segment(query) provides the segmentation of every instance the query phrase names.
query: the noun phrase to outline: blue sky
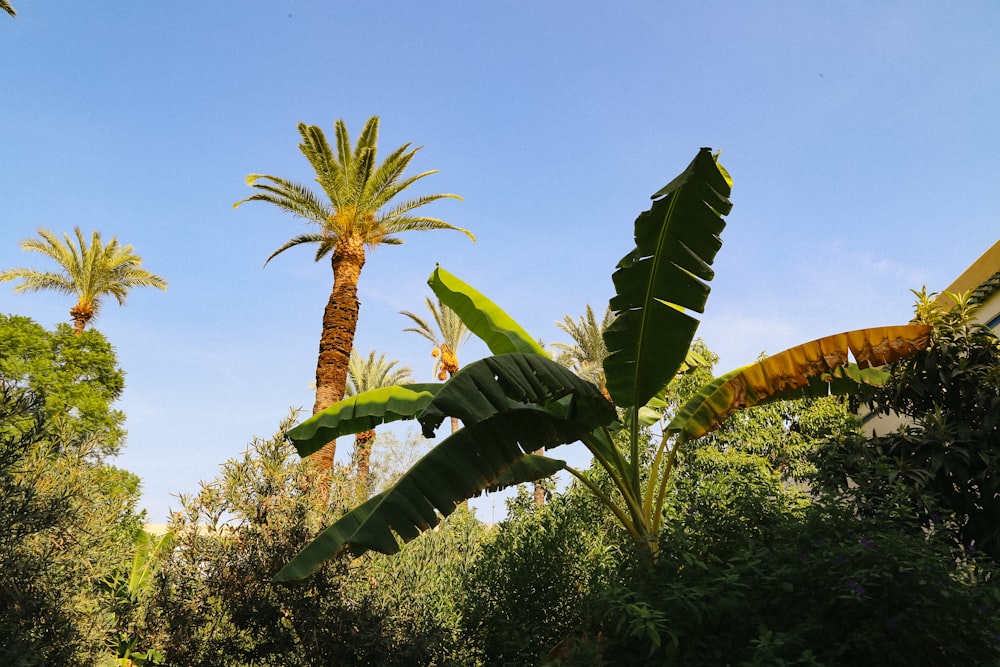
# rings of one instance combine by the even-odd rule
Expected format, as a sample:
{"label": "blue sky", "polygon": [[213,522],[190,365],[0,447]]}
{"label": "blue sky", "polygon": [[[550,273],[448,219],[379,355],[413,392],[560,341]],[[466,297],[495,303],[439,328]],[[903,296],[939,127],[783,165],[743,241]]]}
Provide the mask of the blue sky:
{"label": "blue sky", "polygon": [[[305,227],[267,204],[231,205],[251,193],[243,178],[254,171],[311,182],[312,174],[297,148],[299,121],[330,128],[342,117],[355,135],[369,115],[381,115],[383,153],[408,141],[422,146],[412,170],[439,169],[413,193],[455,192],[464,200],[438,202],[428,211],[478,235],[477,244],[453,232],[420,233],[370,255],[360,283],[361,319],[356,345],[401,359],[426,380],[434,360],[398,310],[422,311],[427,279],[436,262],[476,286],[547,343],[566,339],[553,322],[607,303],[614,264],[632,248],[632,222],[653,193],[685,167],[702,145],[717,148],[734,179],[733,205],[701,334],[729,368],[809,339],[852,328],[905,322],[911,314],[911,288],[941,289],[1000,237],[1000,39],[1000,5],[994,2],[701,2],[316,2],[273,0],[79,3],[14,0],[18,18],[0,17],[0,267],[45,264],[17,247],[38,228],[99,230],[134,245],[149,269],[167,278],[170,289],[134,291],[124,309],[109,303],[95,324],[112,342],[127,373],[128,446],[116,463],[142,476],[151,521],[163,521],[178,492],[193,492],[254,436],[268,436],[291,406],[309,406],[321,315],[332,281],[328,263],[314,264],[308,249],[293,249],[262,268],[266,256]],[[49,327],[68,318],[68,297],[14,294],[9,284],[0,286],[0,311],[26,315]],[[470,344],[464,362],[484,354]]]}

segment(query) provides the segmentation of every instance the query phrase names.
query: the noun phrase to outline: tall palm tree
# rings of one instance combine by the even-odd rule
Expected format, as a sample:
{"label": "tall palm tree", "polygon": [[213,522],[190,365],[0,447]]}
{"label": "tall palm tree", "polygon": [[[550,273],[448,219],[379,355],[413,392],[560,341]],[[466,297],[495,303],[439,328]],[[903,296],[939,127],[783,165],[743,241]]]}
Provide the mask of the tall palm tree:
{"label": "tall palm tree", "polygon": [[[345,392],[345,396],[355,396],[366,391],[412,382],[412,370],[406,366],[399,366],[399,360],[387,360],[384,353],[376,357],[376,350],[371,350],[365,359],[357,351],[352,349],[350,356],[348,371],[348,379]],[[358,487],[367,499],[369,485],[371,449],[376,434],[374,428],[355,434],[354,460],[357,468]]]}
{"label": "tall palm tree", "polygon": [[[236,203],[234,208],[248,201],[264,201],[318,226],[317,231],[292,238],[268,257],[266,263],[285,250],[302,244],[316,244],[315,262],[329,256],[335,281],[324,314],[316,371],[316,398],[313,410],[314,414],[343,398],[360,305],[357,295],[358,280],[366,259],[366,250],[381,245],[395,245],[403,242],[397,235],[403,232],[448,229],[460,231],[475,240],[470,232],[434,218],[413,214],[416,209],[443,198],[461,199],[455,194],[426,195],[392,204],[394,199],[415,182],[437,171],[431,170],[404,178],[403,173],[418,150],[407,143],[393,151],[381,164],[377,163],[378,116],[371,116],[352,148],[344,120],[335,121],[336,155],[319,127],[299,123],[298,130],[302,139],[299,148],[315,172],[323,194],[318,194],[305,185],[273,175],[251,174],[246,182],[259,191]],[[320,469],[331,469],[335,450],[335,441],[315,454]]]}
{"label": "tall palm tree", "polygon": [[[410,311],[400,311],[401,314],[412,320],[415,326],[403,329],[404,332],[414,332],[426,339],[434,346],[431,353],[435,360],[434,373],[440,381],[446,380],[459,370],[458,349],[471,337],[471,332],[452,309],[441,303],[439,298],[435,303],[429,297],[425,299],[425,304],[432,317],[433,324]],[[459,426],[457,419],[452,418],[452,433],[456,432]]]}
{"label": "tall palm tree", "polygon": [[135,287],[155,287],[164,291],[168,284],[163,278],[142,268],[142,258],[134,253],[131,245],[121,246],[115,236],[104,246],[99,232],[93,231],[89,247],[80,229],[75,227],[76,245],[65,232],[61,241],[53,232],[43,228],[37,231],[41,239],[25,239],[20,245],[24,251],[34,251],[50,257],[62,268],[62,273],[44,272],[26,268],[18,268],[0,271],[0,282],[18,279],[23,280],[14,290],[21,292],[48,290],[77,296],[78,301],[70,311],[76,334],[81,335],[87,324],[98,315],[103,297],[109,295],[114,297],[120,305],[124,305],[128,292]]}
{"label": "tall palm tree", "polygon": [[606,391],[603,363],[608,354],[608,350],[602,334],[614,320],[614,315],[609,306],[599,324],[589,303],[586,307],[586,313],[577,320],[573,320],[568,314],[556,325],[573,339],[573,344],[554,343],[553,347],[559,351],[556,361],[569,368],[581,377],[597,385],[602,391]]}

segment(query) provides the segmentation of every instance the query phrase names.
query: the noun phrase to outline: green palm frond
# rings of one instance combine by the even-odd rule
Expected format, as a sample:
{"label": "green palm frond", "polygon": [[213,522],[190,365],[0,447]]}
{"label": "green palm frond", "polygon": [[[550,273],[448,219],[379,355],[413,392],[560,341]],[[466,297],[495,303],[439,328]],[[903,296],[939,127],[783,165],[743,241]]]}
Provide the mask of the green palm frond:
{"label": "green palm frond", "polygon": [[602,333],[614,322],[614,314],[609,307],[605,311],[602,321],[598,323],[592,308],[588,303],[585,314],[575,321],[566,314],[561,322],[555,324],[573,339],[573,344],[553,343],[553,347],[560,352],[556,360],[565,365],[576,373],[600,386],[604,386],[603,362],[608,352]]}
{"label": "green palm frond", "polygon": [[274,205],[298,217],[323,225],[329,218],[333,210],[331,206],[319,199],[307,186],[271,175],[253,174],[247,178],[247,183],[261,191],[233,204],[234,209],[246,202],[253,201],[263,201]]}
{"label": "green palm frond", "polygon": [[466,235],[470,240],[475,241],[475,237],[470,231],[450,224],[436,218],[422,217],[401,217],[393,220],[382,225],[385,234],[389,235],[393,235],[411,231],[451,230],[460,232]]}
{"label": "green palm frond", "polygon": [[396,385],[403,385],[412,381],[412,370],[407,366],[400,365],[400,361],[395,359],[387,360],[384,352],[377,356],[376,350],[372,349],[367,357],[363,357],[355,350],[351,351],[348,369],[348,382],[345,396],[354,396],[370,390]]}
{"label": "green palm frond", "polygon": [[2,10],[8,14],[12,17],[16,17],[17,13],[10,3],[6,0],[0,0],[0,10]]}
{"label": "green palm frond", "polygon": [[44,272],[23,268],[0,272],[0,281],[20,279],[22,283],[15,287],[15,291],[30,291],[47,290],[77,295],[79,305],[90,311],[90,318],[96,316],[100,309],[102,296],[111,296],[123,305],[130,290],[137,287],[153,287],[166,290],[167,283],[163,278],[142,268],[142,260],[131,245],[122,246],[114,236],[105,246],[99,232],[94,231],[88,243],[79,227],[73,229],[75,239],[64,233],[61,239],[48,229],[38,229],[38,237],[21,241],[23,251],[37,252],[55,261],[62,269],[62,273]]}
{"label": "green palm frond", "polygon": [[474,240],[472,233],[437,219],[409,215],[413,210],[441,199],[461,199],[456,194],[433,194],[398,203],[385,212],[391,201],[416,181],[437,172],[431,169],[409,177],[402,176],[418,149],[407,143],[392,151],[380,165],[377,159],[379,116],[371,116],[353,146],[344,120],[335,121],[335,151],[320,127],[299,122],[297,128],[301,138],[299,148],[314,170],[325,199],[306,185],[268,174],[251,174],[246,181],[257,192],[233,204],[235,209],[249,200],[266,202],[322,227],[325,233],[300,236],[281,247],[269,259],[291,246],[314,242],[321,245],[315,256],[316,261],[326,256],[343,240],[360,241],[369,247],[402,243],[396,236],[402,232],[447,229],[462,232]]}
{"label": "green palm frond", "polygon": [[[275,257],[290,248],[300,245],[310,243],[318,243],[324,254],[330,250],[326,243],[328,238],[322,234],[313,233],[300,235],[288,241],[272,253],[266,260],[264,264],[265,266]],[[322,255],[317,254],[316,261],[320,260]]]}

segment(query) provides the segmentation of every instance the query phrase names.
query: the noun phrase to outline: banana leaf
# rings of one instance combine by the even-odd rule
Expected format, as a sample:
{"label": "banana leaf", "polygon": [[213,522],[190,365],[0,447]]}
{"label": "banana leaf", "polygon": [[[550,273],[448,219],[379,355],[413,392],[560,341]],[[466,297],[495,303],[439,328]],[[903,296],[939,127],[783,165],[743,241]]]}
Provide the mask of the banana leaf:
{"label": "banana leaf", "polygon": [[484,341],[493,354],[502,354],[519,352],[548,356],[541,346],[514,320],[494,303],[468,284],[438,266],[428,280],[429,286],[442,303],[453,310],[471,332]]}
{"label": "banana leaf", "polygon": [[604,363],[607,388],[616,405],[626,408],[643,406],[673,378],[684,361],[699,322],[685,311],[703,312],[709,291],[708,283],[714,276],[711,265],[721,245],[720,235],[726,224],[722,217],[730,212],[731,179],[708,149],[702,149],[684,172],[653,196],[654,202],[649,210],[639,215],[635,222],[635,249],[620,260],[612,277],[617,292],[609,304],[617,316],[604,335],[609,354]]}
{"label": "banana leaf", "polygon": [[311,575],[326,561],[347,550],[356,556],[370,550],[392,555],[400,549],[399,540],[409,541],[438,524],[441,515],[448,516],[460,502],[493,487],[514,464],[525,459],[526,454],[541,448],[549,449],[578,440],[586,435],[586,427],[576,422],[555,416],[538,408],[522,407],[495,415],[491,418],[470,424],[444,440],[424,456],[390,488],[376,495],[335,522],[304,548],[274,577],[277,582],[289,582],[301,580]]}
{"label": "banana leaf", "polygon": [[286,435],[291,440],[300,456],[304,458],[316,451],[339,436],[364,432],[384,423],[415,418],[423,411],[442,387],[444,383],[429,383],[393,386],[366,391],[333,404],[287,431]]}
{"label": "banana leaf", "polygon": [[[733,412],[767,401],[852,393],[858,390],[862,384],[881,385],[886,376],[876,368],[927,348],[931,328],[920,324],[855,330],[807,342],[726,374],[705,385],[682,408],[667,427],[668,431],[682,434],[685,439],[699,438],[715,429]],[[857,360],[857,364],[848,364],[848,352]]]}
{"label": "banana leaf", "polygon": [[501,473],[484,491],[489,492],[495,492],[519,484],[532,482],[547,478],[566,468],[566,461],[535,454],[527,454]]}
{"label": "banana leaf", "polygon": [[545,357],[533,354],[513,353],[498,355],[479,360],[464,367],[444,385],[417,420],[422,424],[424,437],[433,437],[434,432],[447,417],[459,418],[466,426],[525,404],[548,407],[553,414],[581,424],[588,430],[610,423],[616,418],[614,406],[604,398],[598,387],[582,379],[563,366]]}

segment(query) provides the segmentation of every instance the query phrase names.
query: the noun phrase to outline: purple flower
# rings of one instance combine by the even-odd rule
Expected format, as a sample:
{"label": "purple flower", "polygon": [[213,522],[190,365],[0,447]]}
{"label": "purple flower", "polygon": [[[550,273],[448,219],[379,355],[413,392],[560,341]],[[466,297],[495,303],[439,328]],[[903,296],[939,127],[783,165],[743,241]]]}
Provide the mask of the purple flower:
{"label": "purple flower", "polygon": [[865,592],[863,587],[854,579],[849,579],[847,583],[850,591],[855,595],[859,596],[863,596]]}
{"label": "purple flower", "polygon": [[859,541],[859,543],[863,546],[867,548],[870,548],[874,546],[874,542],[869,539],[865,537],[862,537]]}

